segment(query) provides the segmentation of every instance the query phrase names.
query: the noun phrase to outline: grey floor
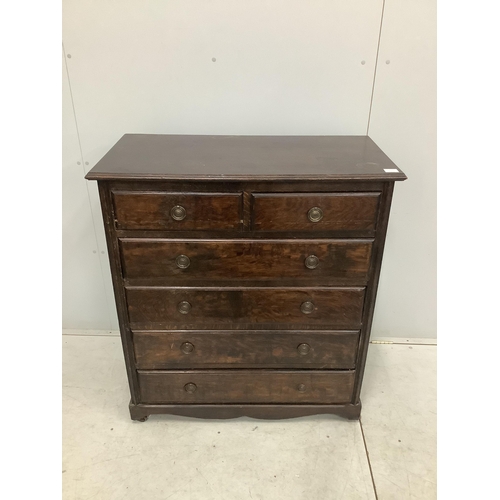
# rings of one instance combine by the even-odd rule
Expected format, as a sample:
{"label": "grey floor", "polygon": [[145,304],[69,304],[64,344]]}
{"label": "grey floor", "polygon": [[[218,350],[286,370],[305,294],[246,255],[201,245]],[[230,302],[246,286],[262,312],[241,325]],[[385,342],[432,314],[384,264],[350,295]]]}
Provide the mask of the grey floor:
{"label": "grey floor", "polygon": [[265,421],[246,418],[210,421],[170,416],[151,416],[146,423],[131,422],[128,412],[129,397],[120,341],[118,337],[63,335],[63,500],[122,500],[126,499],[143,500],[232,500],[249,499],[324,500],[387,499],[436,499],[436,346],[426,345],[370,344],[362,396],[363,407],[361,421],[348,421],[332,416],[319,416],[277,421]]}

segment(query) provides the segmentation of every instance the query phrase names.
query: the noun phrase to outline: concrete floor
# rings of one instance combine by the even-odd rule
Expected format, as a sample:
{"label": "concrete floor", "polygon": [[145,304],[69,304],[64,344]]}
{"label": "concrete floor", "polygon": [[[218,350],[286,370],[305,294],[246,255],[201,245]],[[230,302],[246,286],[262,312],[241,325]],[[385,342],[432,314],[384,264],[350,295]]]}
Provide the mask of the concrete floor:
{"label": "concrete floor", "polygon": [[436,346],[422,345],[370,344],[362,396],[363,407],[361,421],[348,421],[332,416],[319,416],[277,421],[264,421],[247,418],[209,421],[171,416],[151,416],[146,423],[131,422],[128,411],[129,395],[120,340],[116,337],[63,335],[63,500],[143,500],[236,500],[245,499],[327,500],[388,499],[386,500],[436,499]]}

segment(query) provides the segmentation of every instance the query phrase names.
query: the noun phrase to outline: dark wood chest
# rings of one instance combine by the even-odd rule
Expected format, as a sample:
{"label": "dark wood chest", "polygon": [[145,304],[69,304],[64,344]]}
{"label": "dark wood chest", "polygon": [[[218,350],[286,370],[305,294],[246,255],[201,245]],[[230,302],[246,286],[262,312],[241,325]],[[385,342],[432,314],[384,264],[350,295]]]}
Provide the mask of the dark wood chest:
{"label": "dark wood chest", "polygon": [[138,135],[126,134],[87,175],[87,179],[98,181],[119,322],[131,394],[130,411],[132,419],[143,420],[150,414],[166,413],[211,418],[227,418],[245,415],[262,418],[283,418],[328,412],[356,419],[361,411],[360,395],[394,183],[407,178],[368,136],[327,136],[313,137]]}

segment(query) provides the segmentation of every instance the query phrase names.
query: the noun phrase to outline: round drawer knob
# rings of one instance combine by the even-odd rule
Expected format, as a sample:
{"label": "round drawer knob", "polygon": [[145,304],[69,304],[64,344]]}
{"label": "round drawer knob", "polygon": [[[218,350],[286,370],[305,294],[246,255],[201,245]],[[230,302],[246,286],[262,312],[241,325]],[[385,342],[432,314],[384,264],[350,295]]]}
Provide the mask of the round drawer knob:
{"label": "round drawer knob", "polygon": [[189,393],[194,393],[197,389],[197,388],[196,384],[192,383],[188,383],[184,386],[184,390]]}
{"label": "round drawer knob", "polygon": [[302,313],[306,314],[310,314],[311,313],[314,311],[314,305],[312,302],[308,301],[301,303],[301,308]]}
{"label": "round drawer knob", "polygon": [[304,343],[298,345],[297,349],[300,355],[307,355],[310,351],[311,349],[309,345],[310,344]]}
{"label": "round drawer knob", "polygon": [[190,354],[194,350],[194,346],[193,344],[189,342],[186,342],[181,345],[181,351],[186,354]]}
{"label": "round drawer knob", "polygon": [[315,269],[319,264],[319,259],[318,257],[314,255],[309,255],[305,260],[305,266],[309,269]]}
{"label": "round drawer knob", "polygon": [[308,212],[308,219],[312,222],[318,222],[323,218],[323,214],[322,210],[318,207],[312,207]]}
{"label": "round drawer knob", "polygon": [[186,212],[185,208],[179,205],[177,205],[171,208],[170,214],[173,219],[178,221],[183,220],[186,216]]}
{"label": "round drawer knob", "polygon": [[190,311],[192,306],[191,305],[188,301],[181,301],[178,305],[178,311],[182,314],[188,314]]}
{"label": "round drawer knob", "polygon": [[306,391],[306,387],[305,384],[300,384],[297,386],[297,390],[302,393]]}
{"label": "round drawer knob", "polygon": [[179,255],[176,259],[176,263],[177,267],[181,269],[185,269],[189,267],[190,263],[190,259],[185,255]]}

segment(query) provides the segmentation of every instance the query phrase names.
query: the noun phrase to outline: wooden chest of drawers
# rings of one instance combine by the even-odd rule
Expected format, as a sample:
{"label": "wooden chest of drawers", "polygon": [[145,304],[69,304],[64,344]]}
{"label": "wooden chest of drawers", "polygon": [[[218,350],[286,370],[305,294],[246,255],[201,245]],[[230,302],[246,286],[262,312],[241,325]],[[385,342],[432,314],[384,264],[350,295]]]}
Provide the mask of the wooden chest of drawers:
{"label": "wooden chest of drawers", "polygon": [[360,394],[394,182],[407,176],[366,136],[298,137],[134,135],[126,134],[85,177],[98,182],[122,340],[131,394],[130,412],[132,419],[144,421],[150,414],[166,413],[211,418],[227,418],[245,415],[262,418],[285,418],[326,412],[356,419],[361,411]]}

